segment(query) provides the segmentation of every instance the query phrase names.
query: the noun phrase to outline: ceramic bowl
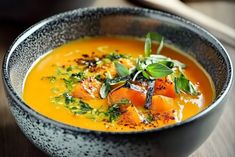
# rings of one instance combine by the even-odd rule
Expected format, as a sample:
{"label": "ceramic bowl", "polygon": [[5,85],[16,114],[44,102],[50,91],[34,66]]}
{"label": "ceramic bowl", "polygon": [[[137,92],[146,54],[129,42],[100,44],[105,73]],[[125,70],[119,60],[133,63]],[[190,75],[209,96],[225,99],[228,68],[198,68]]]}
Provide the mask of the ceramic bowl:
{"label": "ceramic bowl", "polygon": [[[52,156],[113,156],[117,157],[132,156],[139,157],[156,156],[167,156],[172,157],[183,156],[187,156],[200,146],[208,137],[215,127],[222,113],[229,90],[231,88],[233,73],[232,64],[227,52],[218,40],[209,33],[200,27],[180,17],[169,14],[163,12],[137,8],[84,8],[60,14],[46,19],[34,25],[21,34],[15,41],[10,48],[3,61],[3,79],[6,93],[9,103],[11,111],[15,118],[17,123],[22,131],[33,144],[43,151]],[[167,44],[189,54],[199,62],[211,76],[216,88],[216,99],[211,105],[201,112],[194,116],[182,122],[164,127],[150,130],[134,132],[106,132],[89,130],[60,123],[44,116],[27,106],[22,99],[22,90],[24,83],[24,79],[29,69],[38,58],[47,52],[70,41],[86,36],[109,35],[124,35],[142,37],[149,31],[157,32],[165,36]]]}

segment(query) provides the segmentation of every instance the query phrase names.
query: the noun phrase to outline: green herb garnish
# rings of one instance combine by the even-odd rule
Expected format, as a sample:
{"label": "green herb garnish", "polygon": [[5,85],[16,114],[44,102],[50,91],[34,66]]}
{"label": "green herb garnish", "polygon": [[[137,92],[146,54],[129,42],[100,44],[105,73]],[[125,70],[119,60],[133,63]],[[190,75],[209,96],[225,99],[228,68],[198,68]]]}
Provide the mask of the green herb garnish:
{"label": "green herb garnish", "polygon": [[79,107],[80,107],[78,112],[75,113],[78,114],[86,114],[88,112],[92,111],[93,109],[89,104],[84,102],[85,101],[80,100],[79,103]]}
{"label": "green herb garnish", "polygon": [[97,81],[101,82],[102,80],[101,75],[96,75],[95,78]]}
{"label": "green herb garnish", "polygon": [[167,76],[171,74],[172,72],[173,74],[173,70],[172,70],[166,66],[162,64],[158,63],[155,63],[151,64],[146,67],[146,72],[147,70],[148,74],[155,79]]}
{"label": "green herb garnish", "polygon": [[124,77],[129,75],[130,73],[127,67],[126,67],[122,64],[117,61],[114,61],[115,69],[116,67],[117,72],[119,75],[120,76]]}
{"label": "green herb garnish", "polygon": [[65,99],[65,104],[67,104],[67,105],[73,102],[74,102],[74,100],[72,96],[70,95],[68,94],[70,93],[64,93],[63,95]]}
{"label": "green herb garnish", "polygon": [[63,80],[67,89],[70,91],[73,89],[74,82],[70,79],[63,78]]}
{"label": "green herb garnish", "polygon": [[70,77],[71,81],[72,79],[74,83],[81,82],[85,77],[85,76],[84,72],[79,72],[77,73],[73,73]]}
{"label": "green herb garnish", "polygon": [[193,82],[190,81],[181,73],[179,77],[175,77],[174,81],[175,85],[175,90],[178,95],[180,92],[181,91],[186,92],[184,93],[190,94],[194,96],[197,96],[199,94],[197,90],[196,91],[196,87],[191,83]]}
{"label": "green herb garnish", "polygon": [[54,83],[56,81],[56,77],[54,76],[45,76],[47,77],[43,77],[40,79],[44,80],[48,79],[51,83]]}
{"label": "green herb garnish", "polygon": [[159,46],[157,50],[156,54],[160,54],[161,51],[164,45],[164,36],[163,38],[160,34],[153,32],[151,32],[146,35],[144,50],[145,57],[149,57],[151,55],[152,51],[152,40],[154,40],[158,42],[159,44]]}
{"label": "green herb garnish", "polygon": [[126,58],[126,56],[125,55],[114,52],[112,53],[111,53],[105,56],[105,58],[107,58],[111,60],[112,61],[118,60],[118,59],[122,58]]}
{"label": "green herb garnish", "polygon": [[144,50],[144,55],[145,57],[149,57],[152,52],[152,43],[150,34],[149,32],[146,36]]}
{"label": "green herb garnish", "polygon": [[111,89],[111,87],[109,83],[110,79],[108,78],[107,78],[102,85],[100,89],[100,95],[102,99],[106,98],[108,94]]}
{"label": "green herb garnish", "polygon": [[122,114],[120,108],[122,105],[126,105],[132,103],[127,99],[123,99],[118,102],[114,104],[110,107],[108,109],[106,113],[105,114],[108,118],[109,122],[112,122],[117,120],[120,116]]}

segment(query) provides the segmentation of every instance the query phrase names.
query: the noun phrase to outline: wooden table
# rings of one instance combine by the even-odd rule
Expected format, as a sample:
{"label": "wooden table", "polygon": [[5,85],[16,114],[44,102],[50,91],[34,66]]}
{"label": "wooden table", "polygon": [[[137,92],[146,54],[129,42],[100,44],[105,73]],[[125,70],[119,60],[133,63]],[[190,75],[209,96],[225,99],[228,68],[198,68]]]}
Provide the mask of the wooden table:
{"label": "wooden table", "polygon": [[[233,95],[235,92],[235,86],[233,86],[230,96],[227,102],[225,110],[216,128],[206,142],[197,150],[190,157],[222,157],[234,157],[235,155],[235,98]],[[3,90],[3,86],[0,80],[0,156],[3,157],[19,156],[24,157],[28,157],[30,156],[37,157],[47,156],[39,150],[27,140],[20,130],[17,126],[9,110],[5,96]],[[235,28],[235,2],[229,1],[210,1],[206,2],[198,1],[200,2],[187,3],[192,7],[197,9]],[[23,30],[25,25],[20,25],[16,23],[9,23],[3,24],[0,19],[0,65],[2,62],[3,56],[5,52],[13,38],[17,35]],[[94,1],[93,6],[134,6],[127,1],[117,0],[113,1],[107,0],[97,0],[99,1]],[[233,63],[235,63],[235,40],[234,42],[234,47],[232,47],[225,45],[232,59]]]}

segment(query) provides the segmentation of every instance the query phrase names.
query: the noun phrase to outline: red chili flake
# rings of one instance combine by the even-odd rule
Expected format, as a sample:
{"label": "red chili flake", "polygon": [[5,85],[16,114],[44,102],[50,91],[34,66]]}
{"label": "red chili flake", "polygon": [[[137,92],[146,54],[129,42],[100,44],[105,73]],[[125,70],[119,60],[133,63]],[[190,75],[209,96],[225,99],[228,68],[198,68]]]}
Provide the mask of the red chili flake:
{"label": "red chili flake", "polygon": [[87,54],[83,54],[81,55],[85,58],[88,58],[90,56]]}

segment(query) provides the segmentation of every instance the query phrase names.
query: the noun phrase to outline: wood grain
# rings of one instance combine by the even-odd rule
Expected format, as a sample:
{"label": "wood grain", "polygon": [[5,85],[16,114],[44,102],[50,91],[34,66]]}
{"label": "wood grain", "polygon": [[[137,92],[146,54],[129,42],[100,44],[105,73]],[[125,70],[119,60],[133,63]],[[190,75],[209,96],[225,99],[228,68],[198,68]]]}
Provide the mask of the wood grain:
{"label": "wood grain", "polygon": [[[192,154],[191,157],[235,157],[235,113],[234,115],[235,107],[235,97],[233,96],[235,92],[235,86],[233,86],[230,96],[228,99],[225,110],[216,128],[211,135],[204,144],[200,145],[202,146]],[[16,156],[27,157],[45,157],[46,155],[29,142],[17,126],[14,119],[11,114],[9,110],[7,102],[4,94],[3,89],[2,81],[0,81],[0,157],[12,157]],[[235,21],[234,17],[235,13],[235,3],[227,1],[225,2],[204,2],[199,1],[189,4],[190,6],[203,12],[235,28]],[[2,60],[6,50],[9,46],[9,42],[11,42],[13,37],[19,32],[19,28],[15,27],[1,27],[0,23],[0,65],[2,65]],[[94,6],[134,6],[126,1],[118,0],[110,2],[110,0],[98,0],[93,3]],[[225,45],[225,46],[229,53],[234,64],[235,62],[235,48],[230,47]],[[0,77],[1,79],[1,72]]]}

